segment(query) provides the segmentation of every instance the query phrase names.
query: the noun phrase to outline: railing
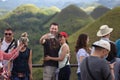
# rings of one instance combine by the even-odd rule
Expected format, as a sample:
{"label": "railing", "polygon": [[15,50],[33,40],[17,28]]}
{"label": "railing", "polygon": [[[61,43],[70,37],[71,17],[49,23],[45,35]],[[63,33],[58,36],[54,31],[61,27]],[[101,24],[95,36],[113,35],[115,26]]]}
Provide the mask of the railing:
{"label": "railing", "polygon": [[[74,70],[73,68],[77,68],[78,66],[77,64],[70,64],[71,67],[71,71],[73,71],[71,74],[70,80],[74,80],[77,79],[76,71],[73,71]],[[43,68],[43,65],[42,64],[32,64],[32,67],[37,69],[37,68]],[[39,79],[39,80],[42,80],[42,78]],[[36,80],[38,80],[37,78]],[[73,70],[72,70],[73,69]]]}
{"label": "railing", "polygon": [[[41,67],[42,69],[43,65],[41,64],[32,64],[33,68],[40,68]],[[78,65],[76,64],[70,64],[71,67],[78,67]]]}

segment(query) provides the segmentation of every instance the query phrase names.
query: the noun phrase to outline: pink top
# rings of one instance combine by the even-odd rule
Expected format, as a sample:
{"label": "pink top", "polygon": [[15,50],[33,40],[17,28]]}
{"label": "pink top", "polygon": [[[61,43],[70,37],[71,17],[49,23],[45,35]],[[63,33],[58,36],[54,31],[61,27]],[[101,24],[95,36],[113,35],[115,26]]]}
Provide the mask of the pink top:
{"label": "pink top", "polygon": [[[19,53],[18,49],[13,49],[15,50],[10,51],[12,52],[6,53],[5,52],[0,50],[0,58],[1,62],[3,60],[9,60],[12,56],[13,58],[14,60],[18,55],[18,51]],[[14,56],[15,57],[13,57],[13,56]]]}

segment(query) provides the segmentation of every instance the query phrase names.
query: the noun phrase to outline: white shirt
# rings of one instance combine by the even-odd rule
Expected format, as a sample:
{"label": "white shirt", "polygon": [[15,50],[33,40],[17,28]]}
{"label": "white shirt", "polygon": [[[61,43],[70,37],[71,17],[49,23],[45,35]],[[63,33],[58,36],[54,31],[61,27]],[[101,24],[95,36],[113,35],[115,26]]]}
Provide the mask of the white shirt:
{"label": "white shirt", "polygon": [[1,50],[4,51],[8,48],[8,46],[11,44],[6,42],[5,41],[5,40],[2,41]]}
{"label": "white shirt", "polygon": [[[4,51],[7,49],[10,44],[11,43],[8,43],[4,40],[6,39],[3,39],[1,47],[1,50]],[[7,64],[8,60],[3,60],[3,66],[7,67],[6,66],[6,62]],[[12,51],[11,50],[10,48],[8,52]]]}
{"label": "white shirt", "polygon": [[88,57],[89,55],[84,48],[80,48],[82,49],[79,49],[76,55],[77,60],[78,64],[77,74],[78,73],[80,72],[80,64],[81,64],[80,60],[80,56]]}
{"label": "white shirt", "polygon": [[[59,68],[63,68],[65,65],[70,65],[68,58],[68,55],[69,57],[70,53],[68,53],[64,56],[66,57],[62,60],[64,61],[59,61]],[[61,55],[61,51],[63,46],[67,45],[65,42],[61,47],[59,51],[59,57]],[[65,63],[67,62],[67,64]],[[68,63],[67,61],[68,60]]]}

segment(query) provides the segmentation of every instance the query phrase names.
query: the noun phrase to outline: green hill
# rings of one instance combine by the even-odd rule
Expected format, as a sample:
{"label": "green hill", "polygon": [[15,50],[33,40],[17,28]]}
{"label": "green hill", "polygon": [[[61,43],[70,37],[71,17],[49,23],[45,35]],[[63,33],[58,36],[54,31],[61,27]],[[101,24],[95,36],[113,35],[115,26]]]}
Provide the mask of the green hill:
{"label": "green hill", "polygon": [[74,5],[69,5],[69,6],[65,8],[62,10],[60,11],[62,12],[58,13],[54,18],[53,16],[53,19],[49,21],[46,25],[43,26],[46,28],[50,27],[47,25],[50,24],[52,22],[57,22],[60,26],[59,30],[61,31],[65,31],[69,33],[67,34],[72,34],[73,32],[77,32],[76,31],[90,22],[94,21],[93,20],[90,16],[86,14],[83,10],[78,7]]}
{"label": "green hill", "polygon": [[54,6],[47,8],[43,8],[39,9],[43,12],[46,12],[43,14],[49,15],[57,13],[55,12],[60,12],[60,9]]}
{"label": "green hill", "polygon": [[91,42],[95,41],[97,39],[99,38],[96,38],[96,34],[99,29],[100,26],[104,24],[106,24],[113,28],[114,29],[111,35],[111,38],[114,42],[118,37],[119,39],[120,35],[116,35],[120,33],[119,29],[120,27],[120,22],[119,24],[120,18],[119,19],[120,15],[119,12],[120,14],[120,7],[116,7],[118,8],[115,8],[110,11],[109,11],[101,17],[92,23],[88,25],[85,27],[84,27],[76,32],[76,33],[71,36],[69,40],[71,41],[69,42],[74,42],[76,41],[71,38],[75,37],[74,38],[76,37],[77,39],[77,36],[81,33],[85,33],[89,34]]}
{"label": "green hill", "polygon": [[[76,41],[79,35],[79,34],[83,33],[87,33],[89,35],[90,39],[90,45],[95,41],[100,39],[96,36],[97,31],[98,31],[100,26],[104,24],[110,25],[108,26],[114,29],[112,33],[111,34],[111,38],[109,38],[113,41],[114,41],[119,38],[120,38],[120,30],[119,32],[120,28],[120,22],[119,24],[120,18],[119,19],[120,15],[119,12],[120,14],[120,7],[116,7],[118,8],[113,9],[110,11],[109,11],[101,17],[94,22],[79,30],[77,32],[70,36],[68,42],[69,40],[69,43],[72,55],[71,53],[71,63],[76,63],[77,62],[76,59],[75,52],[74,52]],[[72,79],[76,80],[76,75],[75,72],[76,74],[76,69],[72,69]]]}
{"label": "green hill", "polygon": [[94,19],[96,19],[100,17],[108,11],[110,11],[110,9],[106,7],[102,6],[99,6],[93,10],[90,14]]}
{"label": "green hill", "polygon": [[32,4],[25,4],[27,5],[22,5],[16,8],[13,12],[20,14],[27,12],[37,13],[40,12],[39,8]]}
{"label": "green hill", "polygon": [[10,10],[1,9],[0,7],[0,18],[4,15],[8,13],[9,11]]}
{"label": "green hill", "polygon": [[48,15],[53,14],[57,12],[60,12],[60,9],[54,6],[46,8],[39,8],[36,6],[32,4],[24,4],[26,5],[22,5],[16,8],[13,12],[15,12],[19,14],[22,13],[28,12],[35,13],[39,13]]}

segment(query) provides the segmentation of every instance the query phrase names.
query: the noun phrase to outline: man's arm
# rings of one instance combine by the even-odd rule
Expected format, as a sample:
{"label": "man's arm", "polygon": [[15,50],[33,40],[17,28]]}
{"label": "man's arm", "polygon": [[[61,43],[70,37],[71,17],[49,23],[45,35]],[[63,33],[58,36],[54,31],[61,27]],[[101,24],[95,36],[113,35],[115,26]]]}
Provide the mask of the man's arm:
{"label": "man's arm", "polygon": [[48,37],[48,33],[44,35],[40,38],[40,44],[44,44],[45,43],[45,39],[49,38]]}
{"label": "man's arm", "polygon": [[32,73],[32,50],[30,50],[29,63],[28,61],[30,71],[30,75],[28,76],[30,76],[30,80],[33,80]]}

